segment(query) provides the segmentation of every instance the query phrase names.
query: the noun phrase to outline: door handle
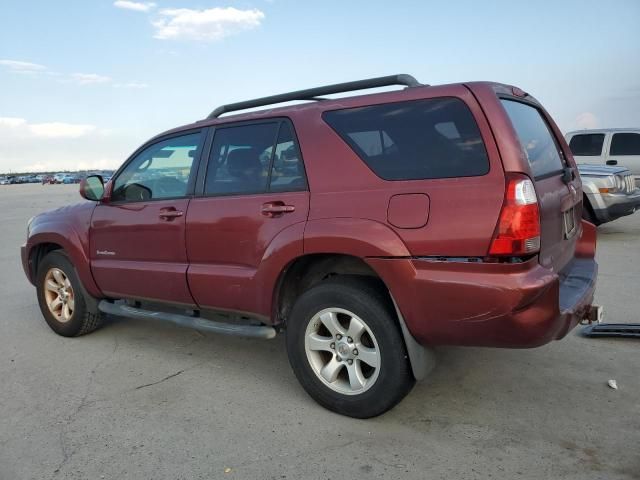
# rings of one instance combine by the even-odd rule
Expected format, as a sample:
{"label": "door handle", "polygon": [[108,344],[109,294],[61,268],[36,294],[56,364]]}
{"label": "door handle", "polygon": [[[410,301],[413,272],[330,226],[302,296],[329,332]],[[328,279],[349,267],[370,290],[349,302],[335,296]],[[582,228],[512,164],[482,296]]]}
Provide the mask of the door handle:
{"label": "door handle", "polygon": [[165,220],[170,221],[175,218],[183,216],[184,212],[177,210],[173,207],[170,207],[166,208],[160,209],[159,218]]}
{"label": "door handle", "polygon": [[290,213],[295,211],[295,206],[291,205],[287,205],[280,201],[274,202],[269,202],[262,205],[261,211],[262,215],[267,217],[272,218],[283,215],[285,213]]}
{"label": "door handle", "polygon": [[607,160],[606,163],[608,165],[617,165],[617,160]]}

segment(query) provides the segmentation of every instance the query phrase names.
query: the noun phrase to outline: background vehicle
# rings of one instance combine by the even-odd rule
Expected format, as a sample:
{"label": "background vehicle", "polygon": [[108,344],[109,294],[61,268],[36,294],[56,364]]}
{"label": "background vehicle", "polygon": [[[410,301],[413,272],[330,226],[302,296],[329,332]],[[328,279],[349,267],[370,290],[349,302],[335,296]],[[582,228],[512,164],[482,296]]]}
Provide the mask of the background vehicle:
{"label": "background vehicle", "polygon": [[[106,185],[100,176],[90,176],[81,183],[80,192],[89,202],[36,216],[28,225],[28,240],[21,253],[25,272],[36,288],[41,311],[54,332],[70,337],[97,329],[106,313],[164,320],[209,331],[269,338],[284,329],[291,367],[304,388],[320,404],[342,414],[364,418],[381,414],[399,402],[433,365],[431,345],[476,345],[500,347],[535,347],[565,336],[578,322],[599,312],[592,304],[597,272],[594,225],[581,221],[582,185],[570,152],[554,122],[534,98],[516,87],[486,82],[432,86],[421,85],[410,75],[396,75],[294,92],[218,107],[207,119],[163,133],[139,148]],[[219,118],[224,113],[273,104],[389,85],[407,86],[404,90],[328,100]],[[209,312],[236,312],[236,322],[222,322]]]}
{"label": "background vehicle", "polygon": [[53,176],[53,181],[50,183],[61,184],[62,184],[67,174],[63,173],[58,173],[54,175]]}
{"label": "background vehicle", "polygon": [[635,178],[636,184],[640,187],[640,129],[628,128],[629,129],[619,128],[615,129],[603,129],[583,130],[566,133],[566,138],[575,159],[576,163],[599,164],[604,164],[612,166],[622,166],[628,168]]}
{"label": "background vehicle", "polygon": [[583,218],[597,225],[608,222],[633,213],[640,207],[640,188],[636,187],[633,176],[626,167],[582,164],[578,164],[578,168],[582,181],[584,195],[583,208]]}

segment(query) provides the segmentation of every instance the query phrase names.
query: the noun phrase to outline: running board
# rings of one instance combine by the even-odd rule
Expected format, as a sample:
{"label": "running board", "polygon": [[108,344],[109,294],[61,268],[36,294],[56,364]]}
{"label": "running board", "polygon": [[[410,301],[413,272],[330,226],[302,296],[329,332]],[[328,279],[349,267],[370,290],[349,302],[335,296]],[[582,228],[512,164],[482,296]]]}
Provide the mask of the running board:
{"label": "running board", "polygon": [[240,325],[204,319],[200,317],[157,311],[146,310],[129,306],[125,304],[113,303],[103,299],[98,305],[98,309],[104,313],[119,316],[142,319],[150,319],[173,323],[180,326],[202,331],[217,333],[227,335],[249,337],[266,339],[270,339],[276,337],[276,332],[273,327],[262,325]]}
{"label": "running board", "polygon": [[594,324],[584,327],[581,332],[583,336],[594,337],[635,337],[640,338],[640,324],[617,324],[597,323],[599,324]]}

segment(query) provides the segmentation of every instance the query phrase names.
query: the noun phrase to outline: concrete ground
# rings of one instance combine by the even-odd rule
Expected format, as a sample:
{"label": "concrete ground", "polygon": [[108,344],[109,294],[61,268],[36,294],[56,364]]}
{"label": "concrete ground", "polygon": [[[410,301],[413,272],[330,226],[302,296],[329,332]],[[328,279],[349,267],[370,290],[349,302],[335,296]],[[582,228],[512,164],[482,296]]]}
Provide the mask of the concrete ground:
{"label": "concrete ground", "polygon": [[[26,281],[19,261],[19,246],[25,239],[27,219],[38,212],[80,199],[75,186],[14,185],[0,187],[0,463],[0,479],[209,479],[213,478],[302,479],[395,478],[438,479],[640,479],[640,340],[627,339],[585,339],[573,332],[565,339],[531,351],[470,348],[440,348],[438,369],[391,412],[366,422],[338,416],[317,406],[299,386],[288,365],[283,338],[261,341],[202,334],[173,326],[118,318],[111,319],[103,329],[75,340],[56,336],[45,324],[38,309],[34,288]],[[597,302],[605,306],[608,322],[640,322],[640,213],[600,227],[598,257],[600,268]],[[620,389],[609,389],[607,380],[616,379]]]}

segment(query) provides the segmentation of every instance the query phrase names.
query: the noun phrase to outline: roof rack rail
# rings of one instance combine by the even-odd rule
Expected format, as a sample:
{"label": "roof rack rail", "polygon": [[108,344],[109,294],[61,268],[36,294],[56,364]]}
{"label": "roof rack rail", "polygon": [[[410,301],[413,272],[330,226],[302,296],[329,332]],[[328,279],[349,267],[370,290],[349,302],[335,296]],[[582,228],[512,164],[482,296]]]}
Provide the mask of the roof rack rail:
{"label": "roof rack rail", "polygon": [[220,106],[214,110],[208,115],[207,119],[217,118],[224,113],[291,101],[300,100],[314,100],[319,101],[323,100],[320,96],[324,95],[396,85],[403,85],[408,87],[427,86],[420,83],[412,76],[407,74],[392,75],[360,80],[295,91],[287,93],[269,96]]}

